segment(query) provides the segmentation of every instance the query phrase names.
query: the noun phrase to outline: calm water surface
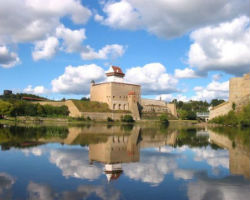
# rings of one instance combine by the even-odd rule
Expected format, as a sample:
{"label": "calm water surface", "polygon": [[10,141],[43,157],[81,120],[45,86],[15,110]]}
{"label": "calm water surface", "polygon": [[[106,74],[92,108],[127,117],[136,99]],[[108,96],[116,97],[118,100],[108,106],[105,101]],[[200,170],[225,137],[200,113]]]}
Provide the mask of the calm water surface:
{"label": "calm water surface", "polygon": [[182,200],[186,199],[195,200],[217,199],[242,200],[249,199],[250,193],[250,149],[249,138],[250,130],[243,130],[219,128],[215,129],[202,129],[178,127],[153,127],[96,125],[81,127],[36,127],[30,128],[1,126],[0,131],[0,199],[9,200],[14,199],[51,200],[56,199],[60,200],[97,199],[111,200],[126,199],[159,199]]}

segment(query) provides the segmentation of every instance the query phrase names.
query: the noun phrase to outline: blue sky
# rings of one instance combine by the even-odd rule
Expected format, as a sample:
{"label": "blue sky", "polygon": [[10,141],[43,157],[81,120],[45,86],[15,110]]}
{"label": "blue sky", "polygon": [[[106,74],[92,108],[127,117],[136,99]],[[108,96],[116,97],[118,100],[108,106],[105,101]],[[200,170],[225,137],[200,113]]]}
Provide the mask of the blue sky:
{"label": "blue sky", "polygon": [[0,0],[0,90],[10,89],[16,92],[25,92],[37,94],[55,99],[65,98],[79,98],[89,95],[89,84],[92,79],[99,81],[105,81],[105,71],[111,65],[119,65],[126,74],[126,81],[142,85],[142,95],[146,97],[162,99],[169,101],[175,98],[186,101],[191,99],[209,101],[214,98],[227,99],[228,95],[228,80],[232,77],[248,73],[250,68],[250,56],[249,0],[220,0],[204,2],[203,0],[157,0],[153,1],[145,0],[88,0],[84,1],[74,0]]}

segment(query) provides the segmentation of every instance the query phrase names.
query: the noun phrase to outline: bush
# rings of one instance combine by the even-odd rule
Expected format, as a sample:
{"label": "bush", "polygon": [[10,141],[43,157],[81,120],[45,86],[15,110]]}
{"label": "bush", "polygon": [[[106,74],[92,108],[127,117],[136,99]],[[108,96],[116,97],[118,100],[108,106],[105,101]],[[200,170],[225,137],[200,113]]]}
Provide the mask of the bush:
{"label": "bush", "polygon": [[86,119],[88,120],[86,121],[91,121],[91,119],[88,115]]}
{"label": "bush", "polygon": [[108,117],[107,120],[107,122],[113,122],[114,120],[112,118]]}
{"label": "bush", "polygon": [[165,125],[169,125],[168,115],[166,114],[162,114],[159,119],[160,119],[160,122]]}
{"label": "bush", "polygon": [[130,115],[125,115],[121,117],[121,121],[124,122],[134,122],[134,120],[132,116]]}

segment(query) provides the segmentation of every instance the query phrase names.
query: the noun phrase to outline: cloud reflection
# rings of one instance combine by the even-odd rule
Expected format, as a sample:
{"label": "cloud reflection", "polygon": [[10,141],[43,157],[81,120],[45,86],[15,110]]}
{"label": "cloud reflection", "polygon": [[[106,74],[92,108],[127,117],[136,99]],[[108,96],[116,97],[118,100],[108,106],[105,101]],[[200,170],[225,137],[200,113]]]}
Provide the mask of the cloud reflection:
{"label": "cloud reflection", "polygon": [[90,165],[89,163],[88,156],[88,151],[87,151],[83,149],[56,149],[50,151],[50,161],[56,165],[56,166],[62,170],[63,176],[67,177],[73,177],[77,178],[93,180],[98,178],[102,173],[102,169],[101,168],[94,165]]}
{"label": "cloud reflection", "polygon": [[199,180],[196,182],[190,182],[188,185],[188,196],[190,200],[207,200],[211,199],[212,200],[244,200],[249,199],[250,193],[250,182],[245,180],[243,177],[235,176],[231,176],[221,179],[214,179],[209,177],[204,173],[200,173],[195,177]]}
{"label": "cloud reflection", "polygon": [[148,154],[144,154],[142,153],[140,162],[136,163],[124,164],[124,174],[130,178],[135,180],[139,180],[143,182],[150,183],[156,186],[157,185],[163,181],[165,175],[173,171],[178,167],[176,162],[175,159],[177,155],[176,156],[168,155],[169,156],[164,155],[154,154],[152,155]]}
{"label": "cloud reflection", "polygon": [[121,199],[121,193],[110,185],[106,186],[81,185],[75,190],[69,191],[55,192],[51,186],[43,184],[36,183],[34,182],[30,182],[27,189],[28,190],[29,200],[70,200],[87,199],[92,196],[98,197],[98,199],[107,200],[116,200]]}
{"label": "cloud reflection", "polygon": [[204,148],[205,147],[201,148],[195,148],[191,150],[195,153],[195,157],[194,160],[197,161],[206,161],[210,166],[214,167],[218,167],[220,166],[228,169],[229,167],[229,152],[226,150],[214,150],[210,148],[212,147],[208,147]]}
{"label": "cloud reflection", "polygon": [[11,199],[12,193],[12,191],[10,190],[15,182],[16,181],[15,178],[14,178],[10,175],[6,173],[2,173],[4,172],[0,173],[0,199]]}

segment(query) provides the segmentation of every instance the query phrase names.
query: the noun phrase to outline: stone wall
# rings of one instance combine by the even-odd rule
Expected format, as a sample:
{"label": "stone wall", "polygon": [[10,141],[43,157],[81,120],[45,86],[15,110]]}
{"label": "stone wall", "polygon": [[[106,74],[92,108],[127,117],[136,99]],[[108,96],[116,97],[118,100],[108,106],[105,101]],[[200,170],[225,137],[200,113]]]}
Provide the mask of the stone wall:
{"label": "stone wall", "polygon": [[209,120],[210,120],[218,116],[229,114],[227,113],[232,110],[232,103],[229,102],[225,102],[217,106],[210,110],[209,116]]}
{"label": "stone wall", "polygon": [[93,112],[82,112],[81,115],[82,116],[85,118],[90,117],[92,119],[99,121],[106,121],[108,117],[112,118],[114,120],[119,120],[122,118],[120,117],[128,114],[126,113],[109,113]]}
{"label": "stone wall", "polygon": [[167,103],[167,106],[170,111],[170,112],[173,116],[178,117],[177,114],[176,105],[173,103]]}
{"label": "stone wall", "polygon": [[166,103],[164,101],[151,99],[141,99],[141,105],[144,106],[154,105],[157,106],[166,106]]}
{"label": "stone wall", "polygon": [[225,102],[215,107],[211,110],[210,109],[209,120],[222,115],[226,115],[228,112],[232,110],[232,104],[235,103],[236,107],[236,111],[237,111],[241,110],[243,106],[244,106],[250,102],[250,74],[246,74],[242,77],[239,77],[231,78],[229,84],[229,101],[227,102]]}
{"label": "stone wall", "polygon": [[243,98],[244,97],[248,95],[250,95],[250,74],[246,74],[242,77],[239,77],[231,78],[229,84],[229,101],[232,102],[236,102]]}
{"label": "stone wall", "polygon": [[105,83],[95,84],[91,85],[90,96],[90,100],[92,101],[103,102],[108,104],[110,109],[115,110],[127,110],[129,109],[128,100],[128,93],[132,91],[136,94],[138,101],[140,101],[141,89],[139,85],[130,84],[126,83],[111,82],[107,82]]}
{"label": "stone wall", "polygon": [[39,103],[41,105],[49,105],[58,107],[63,106],[65,105],[65,101],[33,101],[35,102],[31,102],[35,104]]}
{"label": "stone wall", "polygon": [[141,104],[143,107],[143,112],[150,113],[148,112],[164,113],[168,112],[169,113],[176,117],[177,117],[176,105],[172,103],[166,103],[165,101],[149,99],[141,99]]}

